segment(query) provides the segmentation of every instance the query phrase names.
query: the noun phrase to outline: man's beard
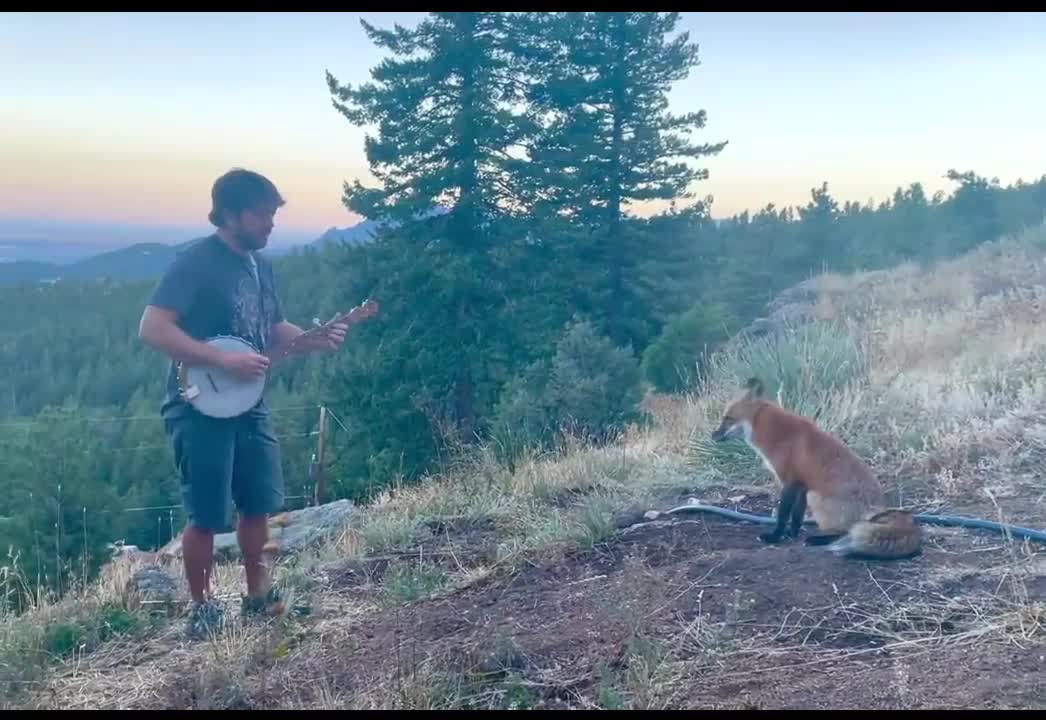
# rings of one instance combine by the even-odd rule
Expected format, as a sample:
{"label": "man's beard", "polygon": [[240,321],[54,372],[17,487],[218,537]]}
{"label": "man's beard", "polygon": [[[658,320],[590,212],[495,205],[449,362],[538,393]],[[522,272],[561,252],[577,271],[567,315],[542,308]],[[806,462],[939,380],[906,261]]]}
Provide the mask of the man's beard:
{"label": "man's beard", "polygon": [[268,238],[264,236],[259,237],[244,233],[236,233],[236,241],[240,248],[247,251],[259,250],[266,246]]}

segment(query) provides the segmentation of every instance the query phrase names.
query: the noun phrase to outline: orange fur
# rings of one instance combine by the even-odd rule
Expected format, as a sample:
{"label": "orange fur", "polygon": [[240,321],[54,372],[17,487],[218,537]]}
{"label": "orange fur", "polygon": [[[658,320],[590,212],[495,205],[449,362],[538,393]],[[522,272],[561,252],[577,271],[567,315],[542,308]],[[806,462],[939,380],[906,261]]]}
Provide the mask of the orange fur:
{"label": "orange fur", "polygon": [[916,523],[911,513],[895,509],[888,509],[857,522],[844,537],[833,543],[830,548],[834,553],[844,556],[859,556],[881,559],[892,559],[912,556],[920,551],[922,535],[920,526]]}
{"label": "orange fur", "polygon": [[776,529],[761,536],[766,542],[778,542],[790,521],[790,534],[797,536],[806,508],[810,511],[820,531],[806,540],[811,544],[824,544],[830,540],[844,538],[832,550],[847,555],[868,554],[880,557],[898,557],[915,553],[920,543],[921,533],[910,514],[898,509],[872,516],[883,505],[883,493],[880,484],[867,464],[840,440],[811,421],[785,409],[764,397],[762,383],[754,378],[749,380],[743,393],[726,407],[719,426],[711,435],[718,442],[739,433],[760,457],[782,487]]}

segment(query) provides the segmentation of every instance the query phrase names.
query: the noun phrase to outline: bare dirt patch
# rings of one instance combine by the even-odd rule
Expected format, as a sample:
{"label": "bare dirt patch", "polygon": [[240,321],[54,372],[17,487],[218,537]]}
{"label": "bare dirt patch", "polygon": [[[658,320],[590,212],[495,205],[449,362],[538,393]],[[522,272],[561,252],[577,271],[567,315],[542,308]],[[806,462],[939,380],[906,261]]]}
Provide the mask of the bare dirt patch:
{"label": "bare dirt patch", "polygon": [[[527,677],[536,702],[547,707],[598,705],[607,669],[625,676],[637,638],[653,646],[668,679],[653,705],[672,707],[1023,707],[1046,703],[1046,649],[1037,641],[1024,648],[1004,642],[1006,633],[979,643],[978,614],[995,607],[1002,615],[1006,581],[997,570],[1009,561],[1006,549],[970,549],[968,538],[955,533],[931,531],[930,546],[921,558],[906,563],[880,564],[847,562],[796,543],[768,548],[757,539],[755,527],[697,517],[639,527],[592,553],[529,569],[512,578],[469,589],[448,598],[421,603],[374,622],[352,644],[353,685],[358,691],[406,671],[396,660],[411,657],[410,673],[423,661],[467,673],[485,664],[507,641],[525,663],[512,669]],[[618,697],[643,692],[619,679]],[[942,575],[941,566],[964,571]]]}
{"label": "bare dirt patch", "polygon": [[[1046,555],[1041,548],[1019,548],[988,534],[930,528],[923,556],[899,564],[846,561],[797,541],[769,547],[757,539],[757,527],[699,514],[628,528],[595,549],[528,566],[511,577],[495,577],[403,606],[361,605],[360,586],[345,574],[328,592],[323,611],[287,630],[245,641],[239,653],[203,673],[200,657],[215,656],[215,649],[183,649],[98,676],[109,692],[60,693],[76,685],[60,682],[44,704],[70,707],[107,697],[123,707],[379,707],[922,708],[1028,708],[1046,705],[1043,586],[1046,582]],[[133,703],[112,686],[151,673],[151,692]],[[383,561],[371,576],[388,572]]]}

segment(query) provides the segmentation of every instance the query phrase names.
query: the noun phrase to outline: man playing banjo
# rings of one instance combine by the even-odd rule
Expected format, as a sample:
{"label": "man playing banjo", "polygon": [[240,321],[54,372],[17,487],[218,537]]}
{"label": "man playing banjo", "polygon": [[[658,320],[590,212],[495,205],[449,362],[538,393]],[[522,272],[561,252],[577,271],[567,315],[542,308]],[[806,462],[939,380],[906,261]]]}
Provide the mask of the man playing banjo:
{"label": "man playing banjo", "polygon": [[[179,365],[213,368],[231,378],[256,381],[268,372],[270,355],[333,351],[342,345],[349,322],[341,318],[309,334],[285,319],[270,261],[255,252],[265,247],[273,229],[275,213],[285,202],[272,182],[257,173],[236,168],[219,178],[213,185],[209,219],[217,231],[182,250],[155,288],[141,318],[139,337],[172,358],[161,415],[174,450],[188,522],[183,537],[183,563],[193,602],[189,623],[190,635],[198,638],[221,628],[225,611],[210,595],[214,533],[231,531],[234,506],[240,515],[236,531],[246,573],[247,595],[241,599],[243,615],[269,615],[283,613],[279,590],[272,584],[263,555],[268,536],[268,514],[283,510],[284,494],[280,449],[264,399],[235,417],[211,417],[195,408],[179,382]],[[227,352],[204,340],[221,336],[233,336],[249,343],[257,351]]]}

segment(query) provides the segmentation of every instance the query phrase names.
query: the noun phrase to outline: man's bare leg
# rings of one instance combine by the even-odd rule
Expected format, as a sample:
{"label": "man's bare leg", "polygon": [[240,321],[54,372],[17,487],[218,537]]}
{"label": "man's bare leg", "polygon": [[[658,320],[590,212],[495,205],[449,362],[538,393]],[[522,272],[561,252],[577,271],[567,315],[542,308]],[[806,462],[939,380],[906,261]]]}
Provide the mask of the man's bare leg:
{"label": "man's bare leg", "polygon": [[264,548],[268,538],[268,530],[267,515],[240,518],[237,529],[237,536],[245,569],[248,597],[256,598],[266,595],[270,587],[270,575],[264,555]]}
{"label": "man's bare leg", "polygon": [[210,593],[213,564],[213,533],[190,525],[185,528],[182,539],[183,561],[184,567],[192,598],[197,603],[202,603]]}

